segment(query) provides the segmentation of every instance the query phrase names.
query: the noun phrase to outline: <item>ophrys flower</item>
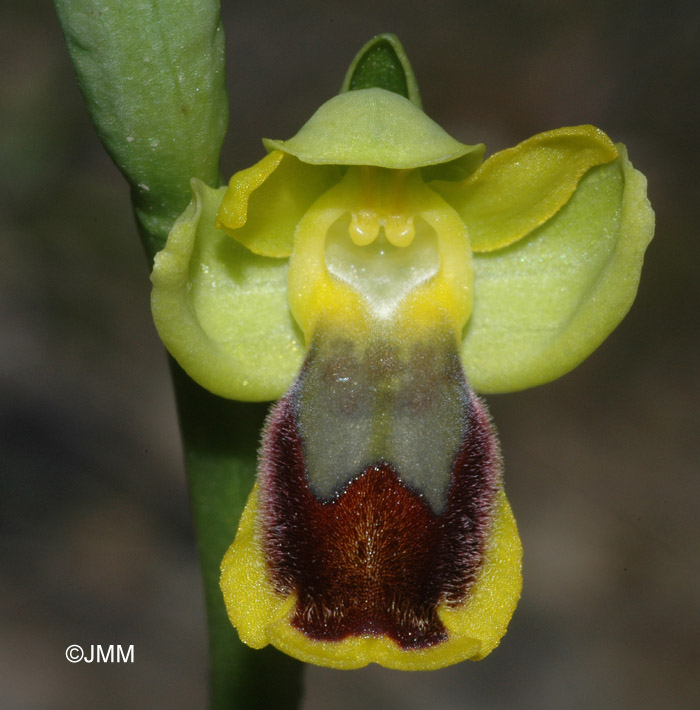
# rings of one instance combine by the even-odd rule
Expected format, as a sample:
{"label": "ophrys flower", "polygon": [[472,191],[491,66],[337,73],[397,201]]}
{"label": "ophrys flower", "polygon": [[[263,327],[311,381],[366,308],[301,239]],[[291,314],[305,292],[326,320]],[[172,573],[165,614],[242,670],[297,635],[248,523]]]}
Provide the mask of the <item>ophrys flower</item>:
{"label": "ophrys flower", "polygon": [[621,319],[634,298],[644,249],[654,229],[643,177],[630,166],[624,150],[593,126],[582,126],[545,132],[482,162],[483,146],[459,144],[424,114],[412,100],[379,87],[345,91],[322,106],[292,140],[265,142],[270,153],[254,166],[235,175],[225,191],[193,183],[194,199],[155,262],[153,308],[160,335],[183,367],[204,386],[222,396],[244,399],[282,398],[267,418],[257,486],[250,496],[237,537],[222,565],[222,586],[231,618],[244,641],[257,647],[271,643],[303,660],[346,669],[376,662],[395,668],[432,668],[488,654],[502,637],[520,594],[520,540],[503,490],[498,444],[484,405],[473,392],[505,391],[535,385],[563,374],[589,354]]}

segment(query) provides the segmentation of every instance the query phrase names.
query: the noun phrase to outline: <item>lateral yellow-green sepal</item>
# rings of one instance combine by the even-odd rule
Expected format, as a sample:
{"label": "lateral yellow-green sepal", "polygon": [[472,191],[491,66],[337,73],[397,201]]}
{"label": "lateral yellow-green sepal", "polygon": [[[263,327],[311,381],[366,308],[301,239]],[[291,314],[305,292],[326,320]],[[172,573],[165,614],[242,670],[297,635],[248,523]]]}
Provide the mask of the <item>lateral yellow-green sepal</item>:
{"label": "lateral yellow-green sepal", "polygon": [[152,277],[152,311],[158,332],[168,350],[188,374],[202,386],[219,396],[246,401],[265,401],[281,396],[294,378],[302,362],[305,350],[302,337],[289,312],[287,289],[288,261],[256,255],[213,225],[225,188],[213,189],[198,180],[192,180],[193,200],[172,228],[164,249],[156,255]]}
{"label": "lateral yellow-green sepal", "polygon": [[646,195],[646,178],[632,167],[623,144],[618,144],[619,158],[613,162],[595,167],[588,171],[567,203],[549,220],[526,237],[505,248],[474,255],[474,308],[463,339],[462,359],[470,381],[477,391],[488,393],[514,391],[548,382],[571,370],[596,349],[627,313],[636,295],[644,253],[654,231],[654,215]]}
{"label": "lateral yellow-green sepal", "polygon": [[486,252],[505,247],[519,240],[547,221],[567,203],[584,174],[594,166],[611,162],[618,156],[615,146],[603,132],[592,126],[583,125],[550,131],[536,135],[514,147],[494,154],[465,180],[460,183],[436,181],[431,184],[458,212],[467,226],[473,252]]}
{"label": "lateral yellow-green sepal", "polygon": [[339,178],[339,169],[334,166],[312,166],[302,162],[293,156],[276,150],[251,167],[234,174],[225,193],[216,218],[216,226],[224,231],[250,250],[258,255],[281,258],[289,256],[292,252],[295,228],[299,220],[316,198]]}

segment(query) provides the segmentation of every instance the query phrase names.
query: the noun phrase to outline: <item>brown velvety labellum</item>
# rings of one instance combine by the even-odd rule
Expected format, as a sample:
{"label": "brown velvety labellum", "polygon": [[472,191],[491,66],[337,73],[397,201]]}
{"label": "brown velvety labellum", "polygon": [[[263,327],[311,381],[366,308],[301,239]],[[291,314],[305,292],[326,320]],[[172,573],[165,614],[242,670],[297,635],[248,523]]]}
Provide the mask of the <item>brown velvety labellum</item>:
{"label": "brown velvety labellum", "polygon": [[459,377],[450,376],[444,380],[461,391],[463,434],[453,457],[445,504],[438,513],[421,492],[408,486],[390,461],[379,459],[357,471],[349,480],[342,474],[342,486],[329,500],[316,496],[309,486],[304,441],[300,429],[298,406],[304,383],[304,371],[290,392],[272,410],[266,426],[261,464],[262,532],[271,583],[280,594],[294,594],[298,597],[291,623],[311,639],[337,642],[349,636],[388,636],[404,649],[426,648],[444,641],[448,635],[436,612],[440,604],[457,605],[464,602],[482,564],[492,514],[494,495],[500,480],[500,460],[496,441],[485,406],[475,397],[459,369]]}

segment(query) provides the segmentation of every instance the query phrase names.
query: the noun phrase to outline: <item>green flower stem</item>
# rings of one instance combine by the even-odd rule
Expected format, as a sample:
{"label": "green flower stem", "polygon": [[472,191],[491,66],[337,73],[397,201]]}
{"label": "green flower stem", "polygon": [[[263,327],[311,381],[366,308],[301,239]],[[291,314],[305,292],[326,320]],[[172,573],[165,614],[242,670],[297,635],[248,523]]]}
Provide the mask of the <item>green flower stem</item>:
{"label": "green flower stem", "polygon": [[228,619],[219,585],[219,567],[224,554],[235,536],[239,518],[254,480],[258,440],[266,410],[266,405],[235,402],[211,394],[193,382],[178,365],[171,361],[187,465],[190,494],[205,587],[212,665],[212,710],[236,708],[296,708],[301,696],[301,674],[302,664],[270,647],[255,652],[242,644]]}
{"label": "green flower stem", "polygon": [[[190,178],[197,177],[211,185],[219,185],[219,152],[229,118],[224,84],[224,44],[217,0],[183,0],[161,4],[154,0],[56,0],[56,6],[84,98],[104,145],[131,186],[133,206],[144,245],[150,260],[162,247],[173,223],[191,199]],[[219,586],[219,564],[237,529],[238,520],[255,475],[257,446],[265,407],[224,400],[201,389],[174,363],[172,371],[182,433],[191,502],[205,588],[211,658],[211,710],[239,708],[296,708],[300,700],[302,664],[273,650],[253,651],[242,644],[227,617]]]}

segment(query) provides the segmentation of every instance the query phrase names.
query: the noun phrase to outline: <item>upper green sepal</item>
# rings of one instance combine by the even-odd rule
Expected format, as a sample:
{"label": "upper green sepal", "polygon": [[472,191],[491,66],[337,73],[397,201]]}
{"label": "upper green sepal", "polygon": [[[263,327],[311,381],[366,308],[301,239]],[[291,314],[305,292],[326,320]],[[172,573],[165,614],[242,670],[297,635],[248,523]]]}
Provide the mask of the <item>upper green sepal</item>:
{"label": "upper green sepal", "polygon": [[422,105],[418,85],[407,55],[399,39],[394,34],[386,33],[374,37],[362,47],[348,69],[340,93],[348,91],[377,87],[399,94],[410,100],[421,109]]}
{"label": "upper green sepal", "polygon": [[293,138],[285,141],[265,139],[264,144],[268,151],[279,149],[309,164],[364,165],[398,169],[418,168],[449,162],[473,152],[483,152],[483,145],[465,145],[455,140],[411,101],[396,93],[378,87],[349,91],[332,98],[321,106]]}
{"label": "upper green sepal", "polygon": [[474,308],[463,339],[462,357],[466,372],[475,389],[484,393],[506,392],[523,389],[550,381],[570,371],[596,349],[627,313],[636,295],[645,250],[654,233],[654,214],[646,195],[646,179],[630,164],[624,145],[617,144],[619,156],[615,161],[591,168],[584,176],[566,204],[545,223],[520,240],[502,249],[474,254]]}
{"label": "upper green sepal", "polygon": [[246,401],[262,401],[276,398],[285,391],[300,367],[305,351],[302,337],[289,312],[287,288],[288,261],[254,254],[213,225],[225,188],[213,189],[195,178],[192,182],[192,201],[173,227],[165,248],[157,254],[151,279],[153,284],[151,303],[154,320],[159,334],[169,351],[187,373],[203,387],[223,397]]}

